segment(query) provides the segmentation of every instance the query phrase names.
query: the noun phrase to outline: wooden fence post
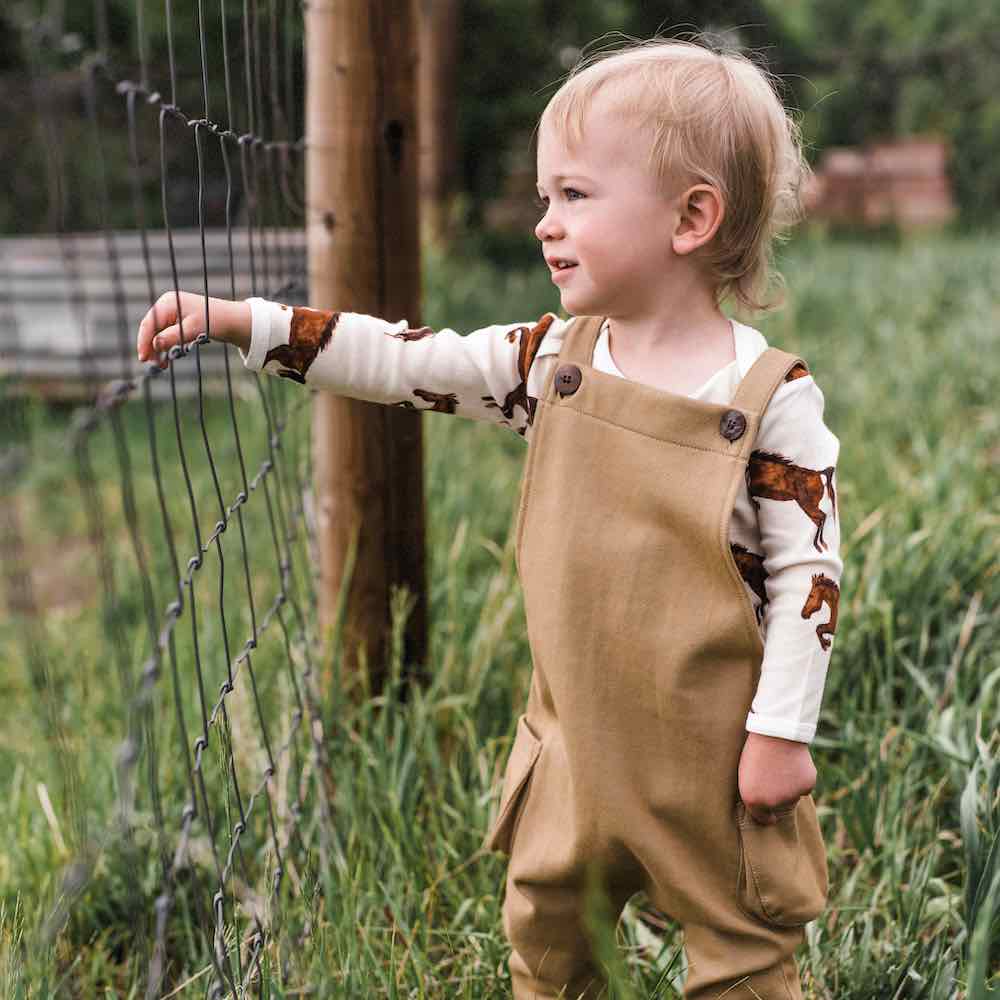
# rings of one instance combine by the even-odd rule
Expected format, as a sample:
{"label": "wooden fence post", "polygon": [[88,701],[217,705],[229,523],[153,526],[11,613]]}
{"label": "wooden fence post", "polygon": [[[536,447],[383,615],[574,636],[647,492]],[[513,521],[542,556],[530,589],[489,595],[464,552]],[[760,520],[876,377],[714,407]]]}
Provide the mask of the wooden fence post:
{"label": "wooden fence post", "polygon": [[[326,0],[305,5],[306,63],[307,230],[310,304],[314,307],[365,313],[420,327],[420,257],[418,240],[416,90],[417,37],[413,0]],[[373,692],[382,688],[389,649],[389,604],[392,585],[405,585],[416,600],[404,635],[404,667],[425,664],[427,624],[424,542],[422,419],[419,413],[321,392],[316,395],[313,420],[314,468],[320,559],[320,623],[324,631],[332,624],[352,535],[357,531],[358,549],[347,600],[342,638],[345,673],[361,668],[363,646]]]}

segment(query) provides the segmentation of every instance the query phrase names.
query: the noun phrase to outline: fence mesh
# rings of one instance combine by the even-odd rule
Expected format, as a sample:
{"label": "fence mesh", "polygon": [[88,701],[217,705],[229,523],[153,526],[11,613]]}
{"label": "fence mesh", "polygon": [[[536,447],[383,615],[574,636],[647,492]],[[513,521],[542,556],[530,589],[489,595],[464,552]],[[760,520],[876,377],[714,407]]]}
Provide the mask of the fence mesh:
{"label": "fence mesh", "polygon": [[[156,9],[139,0],[128,16],[98,0],[90,11],[20,5],[20,47],[30,73],[36,156],[48,193],[48,216],[31,246],[9,239],[0,258],[0,395],[5,425],[0,445],[0,553],[7,608],[6,634],[26,672],[59,783],[54,803],[42,790],[43,807],[65,848],[67,864],[45,932],[51,937],[65,927],[87,886],[114,871],[127,880],[132,907],[127,950],[146,997],[160,997],[204,966],[210,974],[209,996],[243,996],[263,989],[263,960],[276,967],[310,928],[283,921],[288,895],[322,889],[329,851],[331,795],[318,702],[309,426],[310,394],[245,371],[237,353],[205,335],[174,349],[167,370],[135,361],[137,320],[166,289],[234,299],[250,294],[303,302],[303,142],[300,137],[301,7],[287,0],[201,3],[179,23],[171,0]],[[114,761],[95,755],[87,732],[104,727],[118,733]],[[50,566],[62,588],[76,577],[76,613],[59,615]],[[37,395],[77,402],[39,408]],[[113,791],[101,800],[102,774]]]}

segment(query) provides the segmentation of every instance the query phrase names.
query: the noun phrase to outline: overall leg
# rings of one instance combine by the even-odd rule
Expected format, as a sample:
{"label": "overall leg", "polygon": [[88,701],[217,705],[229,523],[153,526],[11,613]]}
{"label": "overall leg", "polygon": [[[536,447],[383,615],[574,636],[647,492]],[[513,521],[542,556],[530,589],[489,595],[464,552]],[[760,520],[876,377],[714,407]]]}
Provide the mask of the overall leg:
{"label": "overall leg", "polygon": [[770,931],[766,937],[752,937],[743,932],[728,933],[716,927],[689,925],[684,927],[684,939],[689,968],[684,995],[686,1000],[713,1000],[723,996],[730,1000],[802,1000],[799,975],[793,952],[805,937],[801,927]]}
{"label": "overall leg", "polygon": [[656,857],[645,888],[653,904],[678,921],[683,928],[688,967],[684,1000],[715,1000],[722,997],[743,1000],[802,1000],[799,974],[794,953],[805,937],[804,925],[821,912],[826,896],[825,852],[811,797],[806,796],[774,825],[758,825],[740,808],[737,817],[718,824],[702,814],[704,836],[699,847],[690,831],[673,842],[669,828],[658,835],[670,848]]}
{"label": "overall leg", "polygon": [[793,952],[804,939],[804,927],[776,927],[754,919],[735,907],[732,899],[717,899],[710,913],[711,900],[704,896],[699,899],[700,921],[691,913],[677,913],[675,894],[663,893],[662,887],[648,882],[645,889],[653,905],[681,924],[688,967],[684,990],[684,1000],[714,1000],[724,997],[728,1000],[802,1000],[798,971]]}
{"label": "overall leg", "polygon": [[[564,1000],[594,1000],[605,995],[606,979],[594,954],[591,931],[586,922],[588,871],[592,881],[606,897],[605,911],[616,922],[626,902],[639,887],[633,882],[616,878],[602,863],[577,861],[561,868],[545,864],[525,840],[521,839],[521,856],[514,855],[508,872],[503,910],[503,926],[511,947],[509,964],[514,1000],[539,1000],[558,997]],[[525,863],[526,855],[533,855],[531,869]]]}
{"label": "overall leg", "polygon": [[607,984],[592,945],[592,933],[588,921],[588,904],[617,922],[626,901],[642,886],[642,872],[634,858],[617,843],[610,843],[595,834],[600,803],[582,799],[584,792],[569,779],[560,741],[552,735],[543,745],[511,836],[503,914],[503,927],[511,949],[509,964],[514,1000],[538,1000],[561,997],[565,1000],[596,1000]]}

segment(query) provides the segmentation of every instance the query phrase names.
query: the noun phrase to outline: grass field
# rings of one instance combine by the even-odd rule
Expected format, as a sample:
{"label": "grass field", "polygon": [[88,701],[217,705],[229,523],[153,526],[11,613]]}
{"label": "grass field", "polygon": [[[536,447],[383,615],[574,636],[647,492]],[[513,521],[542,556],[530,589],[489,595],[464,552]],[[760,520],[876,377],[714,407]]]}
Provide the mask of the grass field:
{"label": "grass field", "polygon": [[[774,346],[803,354],[826,397],[826,423],[842,441],[837,475],[845,567],[838,628],[813,755],[819,775],[815,796],[828,848],[831,899],[798,954],[805,994],[813,1000],[984,1000],[1000,988],[1000,361],[1000,262],[995,237],[942,237],[905,243],[801,238],[781,252],[790,297],[783,311],[752,321]],[[493,811],[514,723],[527,695],[531,664],[509,530],[526,445],[515,433],[437,414],[424,418],[433,683],[402,705],[337,682],[336,658],[319,666],[333,813],[325,870],[318,858],[317,776],[295,750],[279,769],[274,797],[279,842],[292,841],[258,988],[264,997],[500,998],[509,994],[500,910],[505,861],[477,851]],[[112,829],[117,798],[116,756],[129,718],[122,705],[152,647],[130,523],[145,542],[158,623],[178,587],[163,540],[143,406],[124,406],[119,439],[105,421],[84,452],[67,445],[69,415],[31,407],[18,434],[28,442],[30,462],[0,493],[22,531],[40,614],[9,614],[0,621],[0,695],[7,706],[0,744],[0,993],[5,997],[141,997],[157,898],[182,824],[188,774],[171,677],[165,666],[142,718],[159,753],[141,756],[132,845],[108,841],[53,942],[40,933],[62,890],[64,868]],[[190,723],[200,711],[192,664],[196,633],[212,702],[226,673],[225,640],[234,656],[250,630],[239,540],[226,532],[224,570],[212,549],[197,577],[198,628],[187,610],[175,629],[179,699]],[[531,320],[559,303],[545,271],[498,273],[480,262],[434,260],[427,263],[425,323],[467,331],[487,323]],[[616,929],[596,903],[592,914],[615,998],[679,997],[684,961],[676,926],[655,933],[635,896]],[[199,935],[199,902],[218,887],[211,839],[202,833],[174,882],[163,996],[207,997],[212,978],[212,925]],[[209,795],[225,820],[215,846],[224,845],[235,814],[227,763],[251,786],[263,771],[254,702],[244,671],[231,695],[227,738],[214,729],[202,765]],[[298,385],[266,379],[274,412],[292,410],[271,484],[293,523],[300,483],[309,482],[308,415]],[[277,734],[289,718],[295,695],[286,665],[304,666],[273,624],[252,657],[258,700]],[[172,407],[155,412],[168,507],[184,563],[194,546],[190,501],[179,466]],[[266,504],[257,490],[243,508],[258,619],[279,584]],[[203,539],[220,516],[194,402],[187,401],[181,426]],[[228,406],[215,399],[206,408],[206,426],[226,503],[242,488]],[[266,425],[256,396],[236,407],[248,479],[268,457]],[[241,851],[240,869],[266,882],[266,828],[259,809]],[[309,618],[310,557],[301,529],[294,545],[296,601]],[[91,467],[106,545],[92,545],[94,514],[78,470]],[[103,599],[100,551],[109,551],[117,601],[111,622]],[[134,497],[123,495],[121,440],[127,446]],[[306,805],[300,821],[290,809],[298,780]]]}

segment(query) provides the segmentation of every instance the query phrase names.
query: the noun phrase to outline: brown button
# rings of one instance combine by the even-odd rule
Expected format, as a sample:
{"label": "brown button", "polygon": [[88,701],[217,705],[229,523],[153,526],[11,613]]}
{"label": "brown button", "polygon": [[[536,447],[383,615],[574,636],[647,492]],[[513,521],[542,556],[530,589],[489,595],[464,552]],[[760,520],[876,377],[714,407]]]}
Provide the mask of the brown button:
{"label": "brown button", "polygon": [[574,364],[564,364],[557,369],[554,377],[556,390],[560,395],[565,396],[572,394],[577,390],[581,382],[582,377],[580,368]]}
{"label": "brown button", "polygon": [[722,436],[731,441],[738,439],[744,434],[746,427],[746,418],[742,412],[732,409],[725,412],[722,417],[720,423],[720,432]]}

